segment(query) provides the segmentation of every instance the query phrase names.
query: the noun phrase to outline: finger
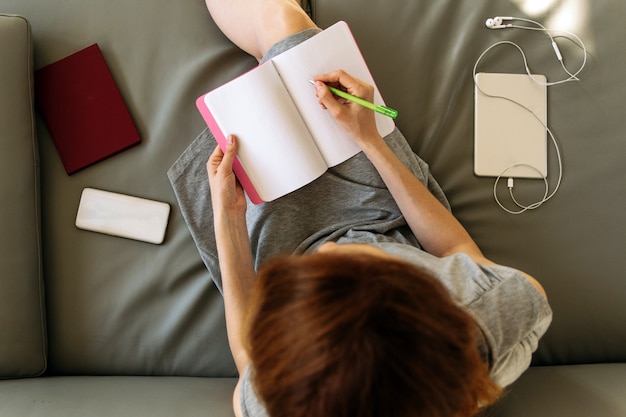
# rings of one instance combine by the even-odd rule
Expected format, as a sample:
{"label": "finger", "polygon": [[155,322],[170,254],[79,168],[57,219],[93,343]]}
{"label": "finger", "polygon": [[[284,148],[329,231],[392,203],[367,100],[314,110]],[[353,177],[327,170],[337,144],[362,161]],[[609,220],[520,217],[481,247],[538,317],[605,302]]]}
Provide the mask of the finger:
{"label": "finger", "polygon": [[329,73],[314,77],[314,81],[320,81],[326,84],[342,87],[349,93],[360,97],[367,92],[368,84],[354,77],[342,70],[338,70]]}
{"label": "finger", "polygon": [[341,110],[342,103],[341,105],[332,93],[328,88],[325,83],[319,81],[315,82],[316,93],[321,105],[326,109],[330,111],[334,115],[338,114]]}
{"label": "finger", "polygon": [[236,137],[233,135],[228,135],[226,145],[226,147],[221,164],[221,165],[230,170],[232,169],[232,166],[236,156],[238,148],[238,143]]}
{"label": "finger", "polygon": [[221,161],[222,157],[223,159],[224,153],[220,146],[216,146],[209,159],[210,160],[216,160]]}
{"label": "finger", "polygon": [[206,165],[207,171],[209,175],[213,175],[217,170],[223,159],[224,154],[220,146],[216,146],[214,150],[208,159]]}
{"label": "finger", "polygon": [[342,80],[348,83],[351,83],[351,76],[342,70],[334,71],[314,77],[314,81],[321,81],[325,83],[340,83]]}

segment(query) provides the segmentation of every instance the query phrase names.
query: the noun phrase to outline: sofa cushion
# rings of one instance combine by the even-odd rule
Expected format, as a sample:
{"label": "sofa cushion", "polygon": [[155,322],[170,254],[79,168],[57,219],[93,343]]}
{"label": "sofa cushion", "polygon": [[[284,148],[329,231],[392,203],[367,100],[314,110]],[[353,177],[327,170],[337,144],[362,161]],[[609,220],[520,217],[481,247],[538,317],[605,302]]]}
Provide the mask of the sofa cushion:
{"label": "sofa cushion", "polygon": [[162,417],[232,417],[232,394],[237,378],[149,377],[133,377],[71,376],[69,377],[48,377],[3,381],[0,391],[0,416],[91,417],[135,417],[139,416]]}
{"label": "sofa cushion", "polygon": [[491,409],[484,413],[483,417],[493,416],[506,417],[551,417],[556,416],[579,417],[599,416],[606,417],[623,417],[626,413],[626,398],[624,394],[626,390],[626,363],[605,363],[601,364],[551,366],[541,366],[533,367],[518,380]]}
{"label": "sofa cushion", "polygon": [[0,378],[32,376],[42,373],[46,365],[46,343],[44,317],[40,224],[39,173],[38,156],[33,113],[33,75],[31,33],[29,24],[22,16],[0,15],[0,136],[0,193],[2,200],[0,207],[0,336]]}

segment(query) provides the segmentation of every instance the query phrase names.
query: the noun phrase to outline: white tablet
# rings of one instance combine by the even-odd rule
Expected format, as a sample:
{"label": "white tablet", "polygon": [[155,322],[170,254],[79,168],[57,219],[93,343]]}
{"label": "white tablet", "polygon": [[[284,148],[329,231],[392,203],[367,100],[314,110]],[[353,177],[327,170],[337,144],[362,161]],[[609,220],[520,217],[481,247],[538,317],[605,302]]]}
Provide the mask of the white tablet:
{"label": "white tablet", "polygon": [[546,77],[542,75],[533,75],[535,82],[526,74],[478,73],[475,89],[475,98],[474,173],[479,176],[526,178],[545,178],[547,174],[547,96]]}

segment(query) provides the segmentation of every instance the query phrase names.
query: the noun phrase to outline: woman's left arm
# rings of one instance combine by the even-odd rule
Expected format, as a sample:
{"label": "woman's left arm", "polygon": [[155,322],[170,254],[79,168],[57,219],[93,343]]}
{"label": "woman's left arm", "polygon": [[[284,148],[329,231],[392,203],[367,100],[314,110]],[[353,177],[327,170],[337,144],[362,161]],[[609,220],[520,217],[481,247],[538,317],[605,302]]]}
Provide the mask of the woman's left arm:
{"label": "woman's left arm", "polygon": [[[401,161],[378,133],[372,111],[350,102],[344,103],[338,102],[324,84],[337,84],[347,89],[348,93],[373,101],[374,88],[358,80],[343,71],[338,71],[315,77],[316,92],[321,104],[330,112],[337,121],[356,141],[381,176],[412,231],[424,249],[435,256],[443,257],[460,252],[466,253],[476,262],[483,265],[496,265],[486,258],[464,227],[432,194],[427,188]],[[522,274],[545,296],[544,288],[529,274]]]}
{"label": "woman's left arm", "polygon": [[397,157],[378,132],[373,111],[351,102],[343,103],[335,99],[332,93],[326,88],[325,84],[337,85],[346,89],[348,93],[372,101],[374,94],[373,87],[351,76],[342,70],[315,77],[316,92],[321,104],[329,111],[346,132],[354,138],[381,176],[412,231],[426,251],[436,256],[441,257],[462,251],[476,258],[482,258],[482,254],[470,236],[456,219],[430,192]]}

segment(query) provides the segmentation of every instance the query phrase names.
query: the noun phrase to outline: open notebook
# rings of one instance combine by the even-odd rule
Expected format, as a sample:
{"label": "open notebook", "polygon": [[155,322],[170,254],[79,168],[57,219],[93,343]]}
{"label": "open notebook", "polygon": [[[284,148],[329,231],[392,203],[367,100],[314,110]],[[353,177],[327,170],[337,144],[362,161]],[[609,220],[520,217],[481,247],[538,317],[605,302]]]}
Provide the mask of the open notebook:
{"label": "open notebook", "polygon": [[[367,65],[346,22],[338,22],[324,31],[224,85],[200,97],[197,101],[197,106],[219,144],[224,150],[228,134],[235,134],[239,141],[239,153],[233,169],[251,201],[256,204],[266,201],[271,201],[304,186],[320,176],[330,167],[337,165],[360,152],[359,147],[339,126],[329,113],[321,108],[310,80],[317,75],[341,69],[362,80],[375,85]],[[393,120],[380,114],[375,114],[380,135],[390,134],[395,126]],[[374,104],[384,105],[380,92],[376,88]]]}

